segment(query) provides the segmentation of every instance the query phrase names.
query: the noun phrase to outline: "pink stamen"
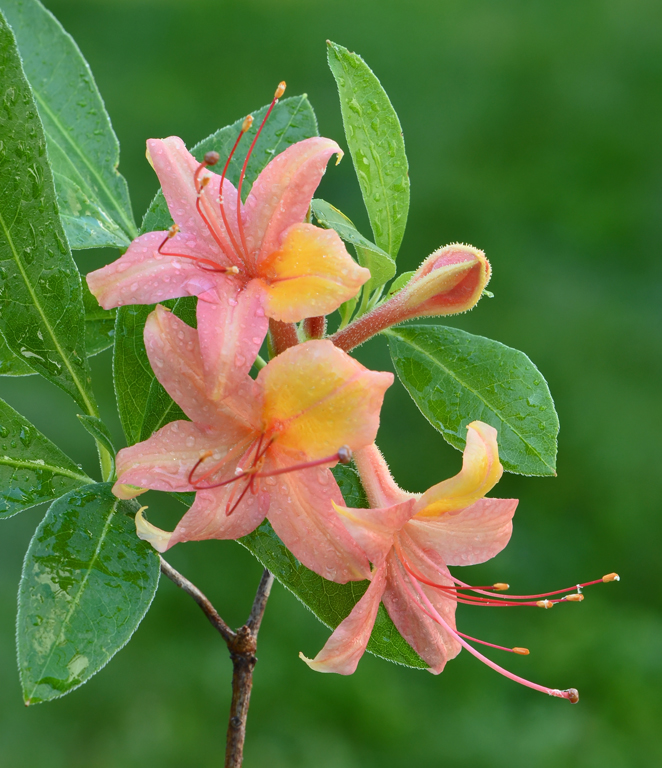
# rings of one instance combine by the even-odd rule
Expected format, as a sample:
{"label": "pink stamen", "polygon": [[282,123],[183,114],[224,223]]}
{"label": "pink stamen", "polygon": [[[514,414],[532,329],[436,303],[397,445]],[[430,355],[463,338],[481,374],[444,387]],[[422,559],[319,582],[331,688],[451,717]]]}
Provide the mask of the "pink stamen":
{"label": "pink stamen", "polygon": [[[227,232],[237,255],[241,255],[241,250],[237,241],[233,234],[228,221],[224,205],[224,197],[223,193],[224,183],[229,165],[243,135],[249,130],[253,123],[253,119],[252,115],[248,115],[243,122],[240,132],[226,161],[221,178],[219,194],[219,205],[222,218]],[[240,192],[241,180],[238,192],[238,197],[237,206],[239,211],[241,204],[241,197]],[[239,214],[239,222],[241,218]]]}
{"label": "pink stamen", "polygon": [[242,200],[241,195],[242,186],[245,176],[248,164],[254,148],[263,128],[267,121],[273,109],[284,92],[287,84],[282,80],[277,88],[272,101],[259,127],[246,155],[239,179],[237,190],[237,222],[245,256],[248,260],[249,254],[241,213]]}
{"label": "pink stamen", "polygon": [[[576,689],[569,689],[565,690],[553,689],[529,681],[508,671],[486,657],[475,649],[465,640],[463,636],[450,626],[436,610],[427,597],[415,578],[412,585],[427,609],[426,614],[429,616],[454,637],[468,651],[475,657],[500,674],[531,689],[539,691],[555,697],[563,698],[575,703],[580,699]],[[423,608],[418,600],[416,602],[422,610]]]}
{"label": "pink stamen", "polygon": [[165,252],[163,249],[168,240],[172,238],[180,229],[174,224],[156,251],[162,255],[193,260],[197,266],[206,271],[210,271],[224,273],[239,274],[239,269],[235,266],[227,267],[220,265],[212,260],[201,257],[197,257],[186,254],[169,252]]}
{"label": "pink stamen", "polygon": [[[197,194],[196,205],[196,209],[215,241],[221,250],[231,261],[235,262],[237,258],[233,250],[221,236],[221,233],[214,228],[210,221],[202,209],[203,195],[203,191],[211,179],[207,177],[200,179],[200,174],[205,168],[218,162],[218,153],[214,152],[207,152],[203,161],[196,169],[194,173],[194,184]],[[222,180],[221,182],[220,195],[222,200]],[[228,233],[232,240],[232,234],[228,229]]]}

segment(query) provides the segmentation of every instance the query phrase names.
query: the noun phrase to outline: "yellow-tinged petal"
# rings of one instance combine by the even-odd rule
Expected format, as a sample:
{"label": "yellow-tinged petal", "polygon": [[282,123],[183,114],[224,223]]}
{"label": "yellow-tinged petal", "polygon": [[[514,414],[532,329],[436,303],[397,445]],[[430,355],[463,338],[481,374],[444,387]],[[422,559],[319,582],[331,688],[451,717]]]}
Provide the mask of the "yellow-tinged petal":
{"label": "yellow-tinged petal", "polygon": [[480,421],[475,421],[467,425],[467,440],[463,455],[463,468],[457,475],[430,488],[416,503],[417,518],[435,517],[448,512],[464,509],[485,496],[499,480],[503,471],[498,456],[497,431],[492,427]]}
{"label": "yellow-tinged petal", "polygon": [[286,231],[280,248],[272,253],[259,266],[259,276],[264,286],[265,308],[268,316],[283,322],[297,322],[307,317],[325,315],[335,310],[343,303],[356,295],[360,288],[370,277],[370,272],[353,261],[339,236],[332,230],[325,230],[306,223],[293,225]]}
{"label": "yellow-tinged petal", "polygon": [[393,374],[370,371],[330,342],[323,340],[313,340],[286,350],[260,371],[257,380],[264,392],[264,425],[267,433],[275,435],[279,446],[299,452],[313,461],[334,454],[343,446],[356,450],[373,442],[379,423],[379,414],[385,390],[393,383]]}
{"label": "yellow-tinged petal", "polygon": [[168,548],[170,540],[172,536],[172,532],[167,532],[153,525],[146,520],[143,515],[143,511],[147,507],[143,507],[136,513],[135,520],[137,537],[148,542],[159,552],[165,552]]}

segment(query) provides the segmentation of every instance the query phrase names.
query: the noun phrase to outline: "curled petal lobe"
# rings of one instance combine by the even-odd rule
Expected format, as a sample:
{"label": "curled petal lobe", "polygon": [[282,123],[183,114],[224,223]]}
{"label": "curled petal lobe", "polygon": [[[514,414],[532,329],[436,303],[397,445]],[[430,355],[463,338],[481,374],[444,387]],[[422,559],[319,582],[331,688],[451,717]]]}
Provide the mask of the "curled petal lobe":
{"label": "curled petal lobe", "polygon": [[355,671],[359,661],[365,650],[373,628],[380,602],[386,586],[386,568],[382,567],[373,573],[372,580],[366,592],[356,604],[350,613],[335,630],[321,651],[311,660],[300,654],[301,658],[315,671],[348,675]]}
{"label": "curled petal lobe", "polygon": [[[270,502],[268,517],[276,533],[295,556],[305,565],[327,579],[340,583],[368,578],[370,574],[368,559],[346,530],[332,506],[343,502],[342,496],[333,475],[328,469],[316,467],[262,480],[264,490],[269,494]],[[280,454],[275,466],[286,466],[295,463]]]}
{"label": "curled petal lobe", "polygon": [[103,308],[107,309],[128,304],[151,304],[173,298],[198,294],[212,287],[215,283],[214,276],[199,269],[193,260],[202,254],[190,247],[186,238],[180,233],[168,241],[167,252],[189,255],[191,259],[180,256],[160,255],[158,250],[168,232],[150,232],[134,240],[124,254],[116,261],[87,275],[88,286]]}
{"label": "curled petal lobe", "polygon": [[434,550],[447,565],[470,565],[484,562],[496,556],[507,545],[512,533],[512,518],[518,503],[516,499],[483,498],[464,509],[429,518],[423,517],[412,519],[407,526],[407,534],[420,549],[426,551]]}
{"label": "curled petal lobe", "polygon": [[361,286],[370,279],[370,272],[353,261],[336,232],[304,223],[294,225],[285,232],[280,248],[267,255],[260,264],[259,271],[269,316],[283,322],[297,322],[307,317],[326,315],[357,294]]}
{"label": "curled petal lobe", "polygon": [[385,390],[393,383],[393,374],[370,371],[328,341],[313,340],[288,349],[270,362],[259,374],[257,380],[264,390],[264,415],[265,427],[276,435],[279,445],[292,451],[301,451],[312,460],[336,453],[340,447],[346,445],[353,451],[373,442],[379,423],[379,414]]}
{"label": "curled petal lobe", "polygon": [[467,425],[467,440],[463,455],[463,468],[457,475],[432,487],[417,501],[416,510],[418,517],[435,517],[450,511],[459,510],[469,506],[489,492],[501,477],[503,470],[498,457],[497,431],[492,427],[477,420]]}
{"label": "curled petal lobe", "polygon": [[137,537],[148,542],[149,542],[155,550],[161,553],[168,549],[172,533],[160,529],[147,521],[143,515],[143,507],[136,513],[135,520]]}
{"label": "curled petal lobe", "polygon": [[280,247],[283,232],[293,225],[304,221],[314,193],[325,171],[327,162],[333,154],[343,155],[339,146],[332,140],[319,137],[313,137],[296,143],[278,155],[265,167],[256,180],[245,203],[246,232],[249,248],[256,256],[256,267],[260,265],[261,260]]}
{"label": "curled petal lobe", "polygon": [[[262,292],[259,284],[254,281],[244,284],[231,278],[221,277],[215,289],[201,296],[197,308],[198,331],[207,387],[210,398],[219,400],[236,391],[238,387],[253,386],[248,374],[258,354],[268,329],[268,319],[265,314]],[[257,398],[257,391],[251,396]]]}
{"label": "curled petal lobe", "polygon": [[373,565],[377,568],[381,566],[386,556],[393,546],[395,534],[400,531],[414,513],[414,507],[415,499],[412,498],[404,502],[383,509],[358,509],[345,507],[334,504],[334,507],[339,514],[343,523],[353,538],[364,551]]}

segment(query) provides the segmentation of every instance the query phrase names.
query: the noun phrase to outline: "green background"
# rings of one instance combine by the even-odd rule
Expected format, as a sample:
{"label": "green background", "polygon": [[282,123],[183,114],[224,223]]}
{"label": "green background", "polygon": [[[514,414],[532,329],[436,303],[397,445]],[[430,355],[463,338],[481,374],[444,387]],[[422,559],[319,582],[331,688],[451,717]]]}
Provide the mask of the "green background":
{"label": "green background", "polygon": [[[493,264],[493,298],[451,324],[525,350],[548,378],[561,418],[558,478],[541,479],[505,476],[497,495],[520,497],[513,538],[505,553],[484,566],[457,572],[465,581],[508,581],[517,593],[545,591],[619,570],[623,582],[587,590],[585,603],[559,606],[554,610],[486,611],[460,606],[458,620],[462,631],[497,643],[530,647],[531,657],[494,657],[519,674],[551,686],[579,688],[582,699],[576,706],[518,687],[463,653],[438,678],[366,656],[353,677],[316,675],[297,659],[298,650],[314,656],[329,633],[281,587],[275,587],[262,628],[246,752],[246,766],[339,768],[579,766],[586,767],[658,766],[662,761],[662,621],[660,617],[660,449],[662,149],[662,14],[658,0],[395,0],[274,1],[56,0],[47,3],[78,42],[96,77],[122,145],[121,170],[129,181],[135,213],[140,219],[158,185],[143,155],[146,138],[179,134],[189,145],[268,101],[279,79],[287,80],[289,95],[307,91],[317,111],[321,133],[343,142],[335,85],[324,60],[326,37],[361,53],[384,84],[401,118],[410,164],[412,207],[398,265],[411,270],[434,248],[458,240],[483,248]],[[36,508],[0,525],[0,765],[9,768],[133,768],[157,765],[170,768],[220,766],[229,699],[230,666],[225,648],[192,601],[164,582],[150,612],[129,646],[85,687],[56,702],[27,709],[22,706],[14,652],[15,598],[23,554],[44,510]],[[379,441],[400,484],[417,492],[457,471],[461,457],[424,420],[398,384],[387,394]],[[207,592],[229,623],[243,623],[261,571],[250,555],[231,541],[181,545],[171,553],[172,562]],[[35,378],[0,380],[0,394],[96,477],[93,442],[76,422],[74,405],[59,390]],[[323,180],[319,194],[342,209],[370,235],[348,157]],[[92,361],[101,408],[122,440],[113,408],[109,352]],[[371,367],[389,369],[386,342],[377,338],[359,352]],[[152,516],[167,528],[182,509],[153,495]],[[83,272],[115,257],[112,251],[76,254]]]}

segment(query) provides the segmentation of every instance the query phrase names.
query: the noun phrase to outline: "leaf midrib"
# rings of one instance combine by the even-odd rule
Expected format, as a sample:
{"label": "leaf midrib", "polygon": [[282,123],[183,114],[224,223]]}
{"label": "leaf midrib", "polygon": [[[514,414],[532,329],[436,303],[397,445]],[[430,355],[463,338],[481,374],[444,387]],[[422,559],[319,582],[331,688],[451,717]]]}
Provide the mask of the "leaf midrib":
{"label": "leaf midrib", "polygon": [[[93,165],[77,144],[64,129],[59,119],[50,108],[38,90],[33,87],[34,94],[41,107],[42,107],[78,156],[84,165],[102,188],[126,227],[125,233],[131,238],[137,237],[138,233],[134,222],[129,219],[108,187]],[[89,184],[85,184],[90,193],[90,198],[99,198]],[[67,153],[63,151],[64,156],[70,161],[72,166],[75,168]]]}
{"label": "leaf midrib", "polygon": [[88,484],[94,481],[90,478],[59,466],[35,461],[33,462],[15,459],[5,456],[0,456],[0,466],[10,466],[18,469],[43,470],[49,471],[59,475],[68,477],[72,479],[79,480],[84,484]]}
{"label": "leaf midrib", "polygon": [[554,468],[545,460],[537,449],[526,439],[517,430],[508,419],[503,416],[500,410],[491,405],[482,395],[462,380],[452,371],[435,358],[428,352],[409,340],[404,338],[392,329],[381,332],[387,336],[391,335],[398,338],[428,358],[435,364],[443,370],[458,383],[474,395],[478,399],[490,410],[498,416],[521,441],[531,449],[541,462],[554,473]]}
{"label": "leaf midrib", "polygon": [[[62,624],[57,640],[53,645],[50,653],[42,668],[37,680],[42,679],[51,661],[56,648],[59,647],[63,638],[65,629],[68,625],[74,611],[78,606],[90,575],[98,557],[103,543],[110,527],[111,522],[117,511],[117,507],[120,501],[118,498],[113,504],[105,524],[86,573],[74,598],[73,598],[71,606]],[[32,691],[32,695],[27,697],[27,701],[30,702],[37,688],[37,681],[35,685]]]}
{"label": "leaf midrib", "polygon": [[6,225],[4,218],[0,211],[0,225],[4,231],[7,242],[9,244],[13,257],[23,279],[34,305],[42,319],[44,325],[53,342],[57,351],[65,365],[71,376],[74,384],[80,393],[84,403],[90,415],[98,416],[97,410],[95,406],[88,396],[81,384],[68,358],[65,354],[43,309],[23,267],[10,232]]}

